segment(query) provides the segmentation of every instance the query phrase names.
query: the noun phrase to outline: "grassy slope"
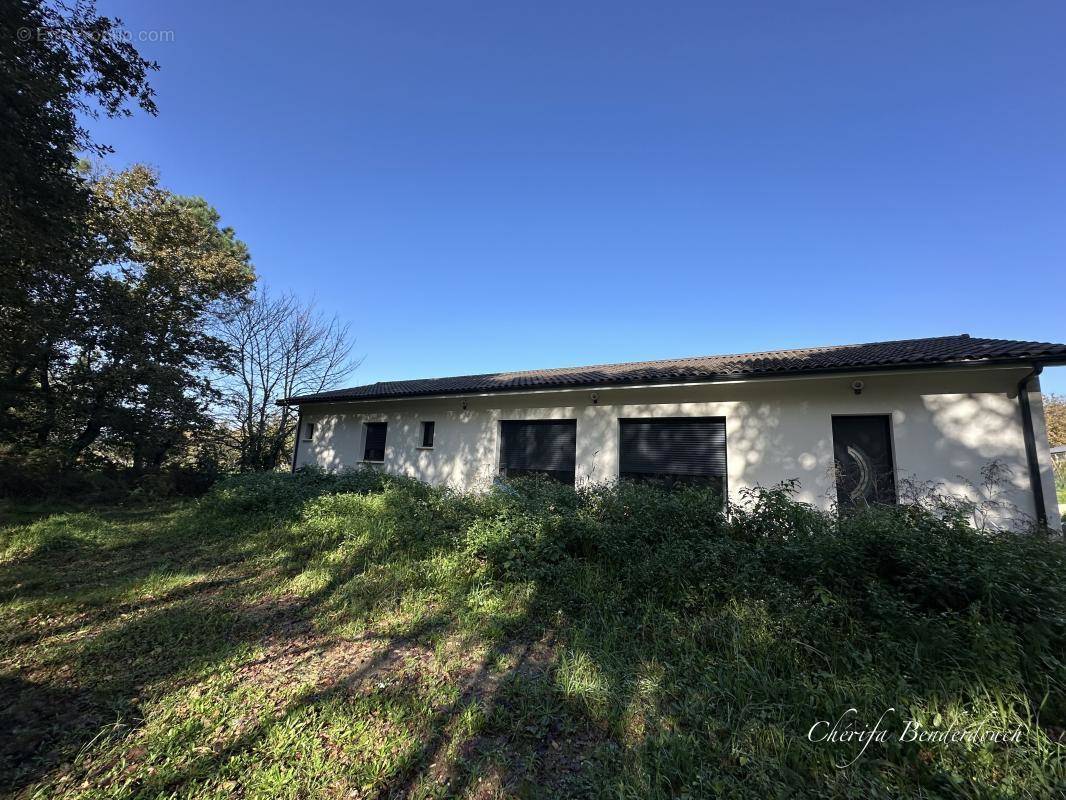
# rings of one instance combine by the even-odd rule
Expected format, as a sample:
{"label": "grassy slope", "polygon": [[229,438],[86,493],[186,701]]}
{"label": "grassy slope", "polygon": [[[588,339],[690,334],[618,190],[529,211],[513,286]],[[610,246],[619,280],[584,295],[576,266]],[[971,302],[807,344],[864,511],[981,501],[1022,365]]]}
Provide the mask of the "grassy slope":
{"label": "grassy slope", "polygon": [[[38,797],[579,796],[775,795],[787,786],[813,795],[886,794],[1050,796],[1064,779],[1063,752],[1032,719],[1033,704],[1016,683],[976,680],[970,660],[1000,658],[974,642],[972,652],[940,653],[918,623],[906,635],[855,624],[823,590],[787,609],[762,599],[718,594],[714,602],[658,602],[653,579],[647,601],[628,597],[610,571],[580,563],[566,575],[501,577],[498,565],[440,537],[422,537],[411,532],[481,525],[457,503],[401,487],[380,493],[281,498],[269,508],[198,504],[62,513],[6,509],[0,536],[0,791]],[[867,719],[894,705],[931,725],[955,722],[1024,727],[1025,745],[1013,748],[876,744],[848,770],[833,766],[858,754],[858,746],[808,743],[810,724],[858,704]],[[918,680],[922,659],[948,665]],[[995,636],[976,625],[966,639]]]}

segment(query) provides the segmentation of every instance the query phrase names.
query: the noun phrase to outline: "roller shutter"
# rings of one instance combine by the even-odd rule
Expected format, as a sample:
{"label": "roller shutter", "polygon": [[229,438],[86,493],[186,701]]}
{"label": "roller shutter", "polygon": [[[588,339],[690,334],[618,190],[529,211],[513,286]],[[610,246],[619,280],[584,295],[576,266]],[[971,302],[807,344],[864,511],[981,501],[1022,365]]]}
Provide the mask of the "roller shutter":
{"label": "roller shutter", "polygon": [[500,471],[502,475],[544,474],[565,483],[573,484],[575,475],[576,451],[576,420],[540,420],[536,421],[505,421],[501,423],[501,437]]}
{"label": "roller shutter", "polygon": [[365,423],[365,438],[364,461],[379,462],[384,461],[387,430],[387,423],[383,422]]}
{"label": "roller shutter", "polygon": [[719,484],[724,489],[727,466],[725,419],[720,417],[708,418],[620,419],[620,473],[622,477],[636,479],[670,479],[666,482],[703,482]]}

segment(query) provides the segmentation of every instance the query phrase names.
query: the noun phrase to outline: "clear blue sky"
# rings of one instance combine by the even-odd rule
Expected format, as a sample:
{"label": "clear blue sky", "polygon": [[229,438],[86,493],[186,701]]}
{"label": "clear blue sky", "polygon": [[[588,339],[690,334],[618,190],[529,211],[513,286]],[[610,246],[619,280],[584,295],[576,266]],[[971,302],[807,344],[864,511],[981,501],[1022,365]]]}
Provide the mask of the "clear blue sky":
{"label": "clear blue sky", "polygon": [[[159,168],[167,187],[208,198],[250,246],[258,274],[274,289],[291,289],[352,322],[365,363],[348,383],[950,334],[1065,341],[1066,337],[1066,4],[1059,2],[752,3],[500,2],[279,3],[99,1],[100,12],[122,17],[129,31],[171,31],[173,40],[139,46],[162,66],[155,78],[160,116],[95,124],[97,135],[117,148],[111,163],[147,162]],[[1044,387],[1066,393],[1066,368],[1049,371]]]}

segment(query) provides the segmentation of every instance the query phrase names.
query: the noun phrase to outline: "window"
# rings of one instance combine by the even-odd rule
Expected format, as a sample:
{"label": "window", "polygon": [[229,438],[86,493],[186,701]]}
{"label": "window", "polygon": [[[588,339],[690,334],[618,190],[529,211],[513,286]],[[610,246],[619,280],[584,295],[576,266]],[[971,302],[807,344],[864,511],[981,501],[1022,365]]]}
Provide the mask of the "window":
{"label": "window", "polygon": [[847,507],[875,504],[892,504],[896,502],[896,492],[891,437],[891,423],[889,415],[832,416],[833,442],[838,506]]}
{"label": "window", "polygon": [[387,422],[374,422],[365,424],[365,443],[363,460],[370,462],[383,462],[385,458],[385,448],[387,428]]}
{"label": "window", "polygon": [[312,441],[314,437],[315,423],[304,423],[303,441]]}
{"label": "window", "polygon": [[421,448],[432,448],[434,444],[435,422],[431,421],[423,421],[421,424]]}
{"label": "window", "polygon": [[708,418],[684,417],[686,418],[620,419],[620,453],[619,470],[620,478],[669,486],[678,485],[710,485],[718,488],[724,500],[727,488],[727,462],[725,418],[718,417]]}
{"label": "window", "polygon": [[546,475],[562,483],[573,485],[575,478],[576,450],[576,420],[545,420],[541,421],[501,421],[500,475],[513,476],[536,474]]}

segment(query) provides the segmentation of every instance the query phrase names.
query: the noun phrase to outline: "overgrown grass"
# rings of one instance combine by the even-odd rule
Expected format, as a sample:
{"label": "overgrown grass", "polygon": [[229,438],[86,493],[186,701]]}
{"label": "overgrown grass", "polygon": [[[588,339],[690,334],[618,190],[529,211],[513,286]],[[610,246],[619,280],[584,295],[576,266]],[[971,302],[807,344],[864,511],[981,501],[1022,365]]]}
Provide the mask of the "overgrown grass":
{"label": "overgrown grass", "polygon": [[[1041,534],[977,534],[956,519],[918,508],[874,509],[840,519],[792,502],[786,488],[751,493],[726,518],[712,493],[623,486],[578,492],[528,480],[475,498],[369,473],[253,476],[224,482],[199,501],[154,508],[85,510],[5,509],[0,534],[0,788],[20,797],[753,797],[1055,797],[1066,787],[1066,594],[1064,545]],[[900,741],[907,719],[933,730],[1018,731],[1016,743]],[[884,715],[885,741],[810,741],[809,731],[820,719],[866,729]]]}

